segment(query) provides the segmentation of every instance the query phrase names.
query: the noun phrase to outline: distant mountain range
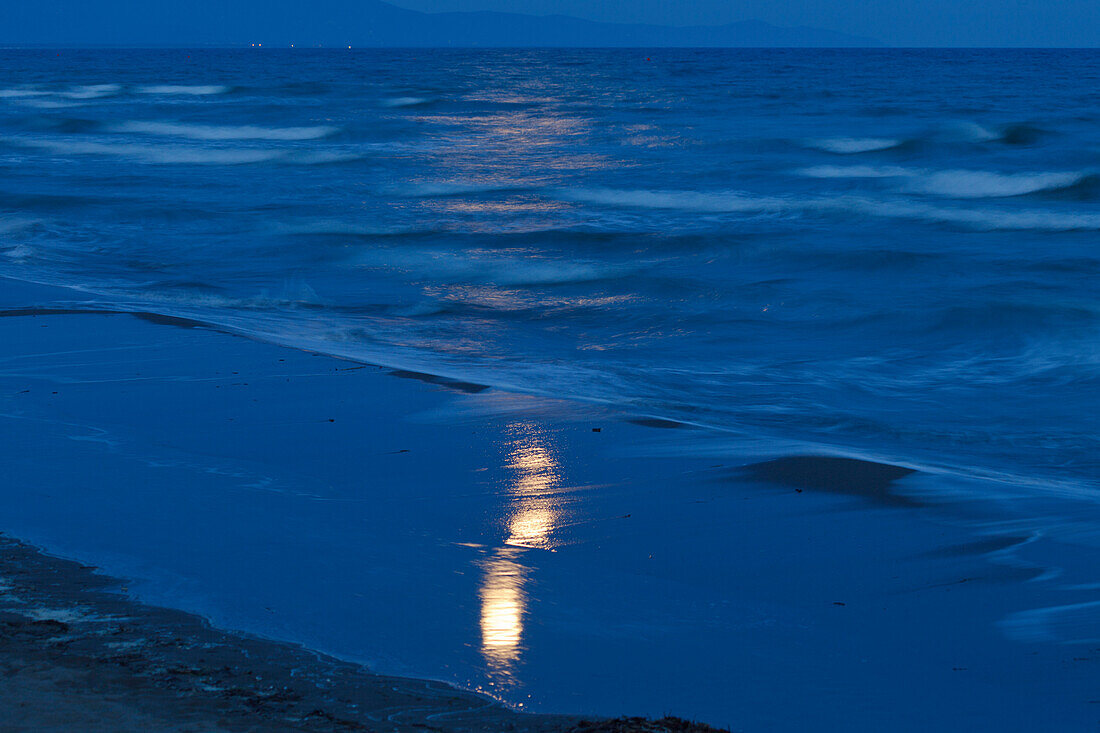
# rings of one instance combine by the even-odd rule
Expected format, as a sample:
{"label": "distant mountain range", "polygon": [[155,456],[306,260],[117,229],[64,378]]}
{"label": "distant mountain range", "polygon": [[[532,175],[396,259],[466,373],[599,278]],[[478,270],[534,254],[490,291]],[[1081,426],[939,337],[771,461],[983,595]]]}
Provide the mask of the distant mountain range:
{"label": "distant mountain range", "polygon": [[426,13],[400,8],[380,0],[96,0],[18,0],[5,9],[0,31],[0,44],[51,46],[238,46],[261,42],[264,46],[447,47],[847,47],[882,46],[877,40],[809,27],[780,27],[753,20],[717,26],[670,27],[657,25],[605,23],[564,16],[539,16],[497,12]]}

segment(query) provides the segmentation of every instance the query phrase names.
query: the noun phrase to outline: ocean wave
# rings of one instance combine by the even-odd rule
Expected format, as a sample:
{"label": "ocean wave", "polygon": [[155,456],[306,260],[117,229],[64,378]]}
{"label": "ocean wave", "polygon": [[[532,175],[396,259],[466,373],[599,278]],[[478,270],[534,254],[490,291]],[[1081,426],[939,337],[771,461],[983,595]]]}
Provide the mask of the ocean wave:
{"label": "ocean wave", "polygon": [[156,95],[197,96],[206,96],[226,94],[231,91],[231,87],[223,85],[148,85],[136,88],[138,93]]}
{"label": "ocean wave", "polygon": [[509,191],[526,188],[517,182],[499,181],[486,183],[466,182],[422,182],[413,184],[393,191],[400,194],[427,197],[442,197],[481,193],[489,193]]}
{"label": "ocean wave", "polygon": [[107,84],[77,85],[63,91],[21,88],[7,89],[0,89],[0,99],[22,100],[39,99],[46,97],[59,97],[74,100],[90,100],[114,95],[119,93],[122,89],[121,84]]}
{"label": "ocean wave", "polygon": [[351,150],[316,150],[312,151],[292,152],[282,157],[286,162],[307,165],[319,165],[334,164],[357,161],[366,157],[363,153]]}
{"label": "ocean wave", "polygon": [[22,99],[34,97],[50,96],[52,92],[32,89],[17,88],[13,89],[0,89],[0,99]]}
{"label": "ocean wave", "polygon": [[904,188],[910,192],[936,195],[954,198],[992,198],[1021,196],[1046,191],[1060,190],[1073,187],[1090,178],[1090,174],[1083,172],[1000,173],[985,171],[961,170],[945,170],[941,171],[914,169],[892,166],[815,166],[797,171],[800,175],[817,178],[902,178],[909,179]]}
{"label": "ocean wave", "polygon": [[1047,130],[1030,124],[1022,123],[1018,124],[1005,125],[1000,131],[1000,140],[1006,144],[1011,145],[1029,145],[1049,134]]}
{"label": "ocean wave", "polygon": [[418,233],[429,233],[437,230],[433,228],[423,228],[395,225],[390,226],[373,224],[354,223],[336,220],[320,220],[316,221],[278,225],[275,229],[276,233],[288,235],[319,236],[349,236],[356,237],[397,236]]}
{"label": "ocean wave", "polygon": [[931,137],[951,141],[980,143],[1000,140],[1003,136],[1001,132],[970,121],[959,121],[943,125]]}
{"label": "ocean wave", "polygon": [[807,202],[800,203],[796,200],[777,197],[761,197],[739,192],[728,191],[724,192],[660,191],[647,190],[590,189],[573,188],[556,192],[559,197],[569,201],[635,208],[681,210],[711,213],[768,212],[781,212],[804,208]]}
{"label": "ocean wave", "polygon": [[[252,312],[257,311],[274,311],[304,307],[312,309],[325,305],[310,286],[303,281],[291,279],[270,291],[266,290],[253,296],[236,296],[222,293],[203,283],[161,283],[154,287],[130,291],[121,291],[117,293],[128,299],[135,296],[140,302],[218,310],[226,314],[236,311]],[[183,316],[205,320],[206,315],[193,311],[166,311],[162,315]],[[213,325],[227,325],[224,319],[208,321]],[[104,288],[104,292],[114,292],[109,288]],[[248,321],[248,316],[237,321]]]}
{"label": "ocean wave", "polygon": [[903,144],[904,140],[889,138],[826,138],[828,139],[812,140],[807,142],[807,146],[838,154],[854,154],[879,151],[894,148]]}
{"label": "ocean wave", "polygon": [[427,98],[406,96],[400,97],[385,99],[380,102],[381,106],[389,108],[397,108],[428,105],[434,100]]}
{"label": "ocean wave", "polygon": [[304,165],[332,164],[357,160],[363,157],[362,153],[349,150],[298,151],[294,149],[202,147],[192,147],[184,145],[156,145],[140,143],[110,143],[94,141],[27,138],[4,138],[2,142],[43,150],[62,155],[95,155],[122,158],[153,164],[236,165],[275,162]]}
{"label": "ocean wave", "polygon": [[979,144],[998,142],[1010,145],[1030,145],[1046,134],[1045,130],[1030,124],[1022,123],[990,126],[964,120],[944,123],[923,132],[904,137],[840,137],[805,140],[803,144],[807,147],[840,155],[853,155],[926,145],[943,144]]}
{"label": "ocean wave", "polygon": [[914,170],[896,166],[847,166],[821,165],[801,169],[796,172],[804,177],[831,179],[908,177],[914,175]]}
{"label": "ocean wave", "polygon": [[61,93],[61,96],[71,99],[82,100],[96,99],[116,95],[123,89],[120,84],[97,84],[95,85],[85,85],[74,87],[69,91]]}
{"label": "ocean wave", "polygon": [[1000,230],[1080,231],[1100,230],[1100,214],[1059,212],[1036,210],[1010,210],[961,209],[914,204],[869,202],[861,207],[866,213],[889,217],[921,219],[961,225],[979,229]]}
{"label": "ocean wave", "polygon": [[71,117],[56,115],[34,115],[20,120],[21,127],[28,132],[41,132],[71,134],[78,134],[94,132],[101,129],[101,124],[95,120],[77,117]]}
{"label": "ocean wave", "polygon": [[28,107],[33,109],[48,110],[66,109],[76,107],[83,106],[85,102],[60,100],[52,98],[37,98],[26,98],[14,100],[16,103],[24,107]]}
{"label": "ocean wave", "polygon": [[956,121],[939,126],[927,135],[930,140],[945,142],[980,143],[996,142],[1008,145],[1020,146],[1033,144],[1040,139],[1049,135],[1050,131],[1027,122],[1002,124],[989,126],[970,121]]}
{"label": "ocean wave", "polygon": [[908,187],[911,191],[957,198],[991,198],[1020,196],[1045,191],[1066,189],[1082,183],[1089,175],[1081,172],[1050,172],[1007,174],[980,171],[950,170],[925,173],[914,177]]}
{"label": "ocean wave", "polygon": [[4,256],[14,263],[21,264],[25,263],[31,259],[35,254],[33,248],[23,244],[5,248],[0,248]]}
{"label": "ocean wave", "polygon": [[220,126],[165,122],[128,121],[115,125],[109,129],[118,132],[124,132],[163,136],[182,137],[200,140],[253,140],[296,141],[318,139],[329,136],[337,132],[338,128],[331,126],[314,126],[277,128],[246,125],[240,126]]}
{"label": "ocean wave", "polygon": [[0,218],[0,235],[12,233],[26,229],[39,223],[37,219],[21,218]]}
{"label": "ocean wave", "polygon": [[286,151],[258,149],[194,148],[182,146],[159,146],[129,143],[116,144],[87,141],[69,141],[34,139],[9,139],[8,142],[61,154],[74,155],[96,155],[128,158],[148,163],[169,164],[232,165],[273,161],[287,156]]}
{"label": "ocean wave", "polygon": [[598,189],[570,189],[559,194],[563,199],[602,205],[708,213],[848,213],[889,218],[914,219],[960,225],[979,229],[1065,231],[1100,230],[1100,213],[1061,212],[1041,210],[968,209],[932,205],[919,202],[874,199],[851,196],[826,198],[760,197],[734,191],[699,193],[695,192]]}
{"label": "ocean wave", "polygon": [[561,284],[602,280],[622,275],[623,268],[604,265],[599,263],[574,261],[570,262],[542,261],[516,258],[494,263],[488,270],[488,274],[494,283],[505,285],[542,285]]}
{"label": "ocean wave", "polygon": [[388,250],[365,251],[355,258],[360,266],[394,268],[415,273],[418,279],[428,276],[451,282],[471,282],[510,286],[539,285],[554,285],[602,280],[622,276],[627,270],[626,266],[588,260],[565,260],[503,256],[489,256],[468,251],[414,250]]}

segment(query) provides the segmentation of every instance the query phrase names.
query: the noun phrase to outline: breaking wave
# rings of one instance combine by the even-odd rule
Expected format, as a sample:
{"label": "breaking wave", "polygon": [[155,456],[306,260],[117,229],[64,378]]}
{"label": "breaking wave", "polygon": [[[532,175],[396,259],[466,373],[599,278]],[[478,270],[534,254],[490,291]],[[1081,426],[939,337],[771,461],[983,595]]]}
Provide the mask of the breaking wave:
{"label": "breaking wave", "polygon": [[385,99],[380,102],[381,106],[389,108],[398,108],[420,106],[430,104],[433,100],[421,97],[407,96]]}
{"label": "breaking wave", "polygon": [[885,138],[827,138],[829,139],[814,140],[807,143],[810,147],[837,154],[854,154],[886,150],[900,146],[904,141],[899,139]]}
{"label": "breaking wave", "polygon": [[1088,174],[1077,172],[1055,172],[1006,174],[978,171],[955,170],[932,172],[915,176],[909,185],[910,191],[956,198],[991,198],[1020,196],[1045,191],[1066,189],[1081,183],[1088,178]]}
{"label": "breaking wave", "polygon": [[148,163],[163,164],[232,165],[271,161],[286,157],[286,153],[278,150],[241,148],[237,149],[217,148],[197,148],[181,146],[161,146],[133,143],[107,143],[87,141],[30,139],[8,140],[23,146],[65,155],[95,155],[128,158]]}
{"label": "breaking wave", "polygon": [[961,170],[946,170],[940,171],[912,169],[895,166],[816,166],[800,170],[799,174],[807,177],[828,179],[863,178],[899,178],[906,179],[905,189],[910,192],[935,195],[953,198],[997,198],[1021,196],[1046,191],[1062,190],[1076,186],[1091,178],[1091,174],[1079,172],[1000,173],[985,171]]}
{"label": "breaking wave", "polygon": [[226,94],[231,91],[231,87],[223,85],[148,85],[137,88],[137,92],[144,94],[159,95],[188,96],[206,96]]}
{"label": "breaking wave", "polygon": [[706,213],[851,213],[881,217],[915,219],[954,224],[983,229],[1066,231],[1081,230],[1100,230],[1100,213],[954,208],[900,200],[880,200],[855,196],[840,196],[828,198],[761,197],[739,192],[707,192],[592,189],[572,189],[560,193],[567,200],[620,207],[677,210]]}
{"label": "breaking wave", "polygon": [[338,128],[330,126],[290,127],[280,128],[245,125],[241,126],[223,126],[188,124],[183,123],[130,121],[115,125],[111,129],[117,132],[136,133],[150,135],[181,137],[199,140],[252,140],[295,141],[319,139],[330,136],[337,132]]}

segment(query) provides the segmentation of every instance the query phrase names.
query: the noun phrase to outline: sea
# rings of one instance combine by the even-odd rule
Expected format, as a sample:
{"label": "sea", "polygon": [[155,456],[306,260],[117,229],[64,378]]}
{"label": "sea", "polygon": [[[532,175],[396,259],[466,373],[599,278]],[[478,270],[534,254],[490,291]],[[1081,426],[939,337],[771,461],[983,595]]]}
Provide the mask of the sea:
{"label": "sea", "polygon": [[66,287],[111,308],[185,317],[254,338],[345,358],[543,397],[563,398],[696,428],[709,447],[747,437],[807,454],[845,456],[896,464],[941,476],[970,501],[1023,502],[1034,528],[1100,541],[1100,63],[1096,50],[714,49],[256,49],[0,50],[0,276]]}

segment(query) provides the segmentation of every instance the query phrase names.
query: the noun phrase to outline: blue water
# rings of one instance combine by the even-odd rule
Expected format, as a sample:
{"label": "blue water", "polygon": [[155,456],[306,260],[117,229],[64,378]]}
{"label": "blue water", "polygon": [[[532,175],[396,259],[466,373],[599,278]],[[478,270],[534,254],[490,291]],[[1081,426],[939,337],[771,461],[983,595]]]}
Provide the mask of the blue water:
{"label": "blue water", "polygon": [[[435,393],[332,380],[329,364],[284,349],[287,389],[217,382],[224,363],[250,360],[247,341],[113,321],[94,334],[21,323],[19,353],[56,356],[11,364],[6,379],[47,381],[63,395],[28,407],[10,395],[1,424],[10,459],[4,530],[148,582],[147,597],[205,613],[218,623],[304,643],[392,672],[446,679],[529,709],[603,714],[671,712],[763,730],[1071,729],[1072,721],[1094,721],[1095,608],[1100,449],[1100,51],[708,50],[251,50],[0,51],[0,276],[66,286],[85,307],[149,311],[199,319],[248,336],[339,356],[581,402],[561,425],[536,414],[546,402],[487,391],[484,404],[441,407]],[[729,466],[787,453],[853,455],[917,468],[905,491],[934,493],[938,525],[910,506],[846,512],[846,498],[747,488]],[[687,422],[710,430],[627,432],[606,416],[626,413]],[[445,409],[494,409],[504,417],[440,418]],[[179,343],[196,352],[195,364],[176,364]],[[965,550],[971,529],[995,538]],[[469,443],[439,435],[478,430]],[[205,343],[225,352],[204,362]]]}
{"label": "blue water", "polygon": [[971,476],[987,476],[1037,492],[1095,493],[1099,451],[1095,412],[1100,403],[1100,238],[1100,54],[1093,51],[726,50],[326,51],[250,49],[231,51],[2,51],[0,59],[0,275],[73,286],[114,305],[195,317],[278,342],[530,392],[610,403],[632,412]]}

